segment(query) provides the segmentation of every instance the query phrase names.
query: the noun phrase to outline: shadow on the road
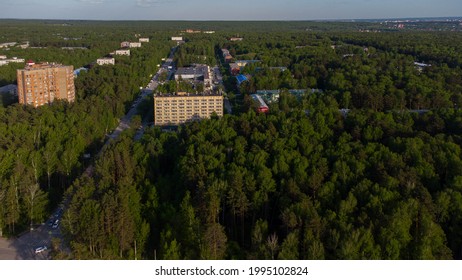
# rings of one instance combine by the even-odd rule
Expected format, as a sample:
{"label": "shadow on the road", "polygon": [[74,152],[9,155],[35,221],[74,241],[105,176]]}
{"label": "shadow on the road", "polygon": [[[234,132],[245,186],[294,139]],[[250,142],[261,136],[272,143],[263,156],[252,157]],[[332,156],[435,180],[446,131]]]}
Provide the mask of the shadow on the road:
{"label": "shadow on the road", "polygon": [[0,238],[0,260],[17,260],[24,259],[20,254],[19,256],[18,251],[15,245],[15,239],[10,239]]}
{"label": "shadow on the road", "polygon": [[[44,225],[34,230],[23,234],[14,239],[10,239],[10,247],[14,250],[16,255],[14,259],[19,260],[44,260],[48,259],[49,251],[51,247],[48,241],[50,238],[50,234],[47,230],[46,226]],[[47,246],[48,250],[36,254],[34,249],[40,246]]]}

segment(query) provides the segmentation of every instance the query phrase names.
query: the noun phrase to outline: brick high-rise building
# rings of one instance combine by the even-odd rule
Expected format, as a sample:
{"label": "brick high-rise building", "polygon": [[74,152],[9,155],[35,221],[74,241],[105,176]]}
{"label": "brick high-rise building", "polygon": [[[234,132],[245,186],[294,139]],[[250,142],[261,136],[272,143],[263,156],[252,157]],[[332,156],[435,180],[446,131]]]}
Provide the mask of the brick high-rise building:
{"label": "brick high-rise building", "polygon": [[18,69],[17,71],[18,91],[19,103],[24,104],[28,104],[37,107],[51,103],[56,99],[63,99],[73,103],[75,99],[74,72],[73,66],[66,66],[58,64],[47,64],[49,63],[37,64],[30,63],[23,69]]}
{"label": "brick high-rise building", "polygon": [[182,92],[174,94],[155,94],[154,99],[154,125],[158,126],[179,125],[187,122],[211,117],[214,112],[219,116],[223,116],[223,95],[219,94],[190,94]]}

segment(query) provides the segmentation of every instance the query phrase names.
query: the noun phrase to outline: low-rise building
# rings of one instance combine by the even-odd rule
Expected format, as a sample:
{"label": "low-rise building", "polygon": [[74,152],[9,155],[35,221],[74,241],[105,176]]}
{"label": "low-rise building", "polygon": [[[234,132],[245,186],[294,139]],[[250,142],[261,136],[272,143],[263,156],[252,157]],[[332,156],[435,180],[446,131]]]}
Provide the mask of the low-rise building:
{"label": "low-rise building", "polygon": [[414,62],[414,65],[416,69],[420,72],[422,72],[426,67],[430,67],[432,65],[430,64],[422,63],[418,62]]}
{"label": "low-rise building", "polygon": [[123,48],[129,48],[130,46],[130,42],[126,41],[122,42],[121,41],[120,47]]}
{"label": "low-rise building", "polygon": [[223,102],[224,100],[223,95],[214,93],[210,94],[194,94],[183,92],[179,92],[174,94],[154,94],[154,125],[159,126],[174,126],[183,124],[189,122],[209,118],[215,113],[219,116],[223,116]]}
{"label": "low-rise building", "polygon": [[130,42],[129,45],[130,48],[137,48],[141,47],[141,42]]}
{"label": "low-rise building", "polygon": [[233,41],[241,41],[244,39],[240,37],[232,37],[228,40]]}
{"label": "low-rise building", "polygon": [[269,112],[269,108],[267,104],[265,102],[260,96],[256,94],[252,94],[251,97],[254,100],[257,112],[261,113],[265,113]]}
{"label": "low-rise building", "polygon": [[15,46],[17,43],[18,42],[9,42],[5,43],[1,43],[0,45],[0,48],[7,48]]}
{"label": "low-rise building", "polygon": [[228,54],[228,56],[227,54],[224,58],[225,63],[228,63],[232,61],[233,59],[233,57],[232,56]]}
{"label": "low-rise building", "polygon": [[9,59],[5,57],[4,59],[0,59],[0,66],[7,65],[10,63],[24,63],[25,61],[25,59],[21,58],[13,57]]}
{"label": "low-rise building", "polygon": [[174,41],[183,41],[183,37],[177,36],[175,37],[171,37],[171,40]]}
{"label": "low-rise building", "polygon": [[30,47],[28,46],[30,46],[28,42],[25,43],[18,46],[19,47],[22,49],[26,49]]}
{"label": "low-rise building", "polygon": [[0,59],[6,59],[8,57],[5,55],[0,55]]}
{"label": "low-rise building", "polygon": [[225,48],[221,49],[221,50],[223,57],[227,57],[225,56],[230,55],[230,53],[228,49],[223,49]]}
{"label": "low-rise building", "polygon": [[116,50],[115,52],[115,55],[121,55],[130,56],[130,50],[128,49],[124,49],[120,50]]}
{"label": "low-rise building", "polygon": [[235,75],[234,76],[239,74],[240,72],[240,66],[236,63],[231,63],[229,64],[230,70],[231,75]]}
{"label": "low-rise building", "polygon": [[[261,97],[266,101],[264,102],[271,103],[276,102],[279,100],[280,94],[282,90],[278,89],[274,90],[256,90],[255,94]],[[308,93],[314,94],[315,93],[319,93],[323,91],[320,89],[313,88],[311,89],[294,89],[284,90],[288,93],[294,96],[299,100],[301,100],[304,95]]]}
{"label": "low-rise building", "polygon": [[175,73],[175,80],[182,79],[196,79],[203,78],[210,70],[208,66],[206,65],[195,65],[191,67],[179,67]]}
{"label": "low-rise building", "polygon": [[144,43],[142,42],[147,43],[151,40],[148,38],[139,38],[139,42]]}
{"label": "low-rise building", "polygon": [[240,67],[244,67],[249,64],[260,62],[260,60],[238,60],[234,62]]}
{"label": "low-rise building", "polygon": [[247,75],[243,75],[241,74],[236,76],[237,84],[239,86],[244,82],[249,80],[249,77]]}
{"label": "low-rise building", "polygon": [[97,64],[100,65],[115,65],[115,58],[103,57],[105,58],[98,58],[97,60]]}
{"label": "low-rise building", "polygon": [[178,68],[174,76],[176,81],[177,80],[181,79],[188,80],[202,80],[204,84],[205,88],[210,88],[212,85],[212,79],[213,75],[211,73],[211,68],[207,65],[197,64],[191,67],[182,67]]}
{"label": "low-rise building", "polygon": [[201,33],[201,31],[199,30],[190,29],[186,29],[185,32],[188,33]]}

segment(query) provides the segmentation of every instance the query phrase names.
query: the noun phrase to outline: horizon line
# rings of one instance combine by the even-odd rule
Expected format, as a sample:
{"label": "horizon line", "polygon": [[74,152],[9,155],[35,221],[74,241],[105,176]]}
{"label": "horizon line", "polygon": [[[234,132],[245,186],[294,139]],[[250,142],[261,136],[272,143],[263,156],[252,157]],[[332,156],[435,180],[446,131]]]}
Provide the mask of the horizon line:
{"label": "horizon line", "polygon": [[39,20],[62,21],[99,21],[108,22],[113,21],[113,22],[136,21],[150,21],[154,22],[158,21],[177,22],[321,22],[337,22],[372,21],[397,20],[426,20],[447,19],[462,20],[462,16],[426,16],[424,17],[394,17],[372,18],[340,18],[336,19],[332,18],[320,19],[122,19],[70,19],[36,18],[0,18],[0,20]]}

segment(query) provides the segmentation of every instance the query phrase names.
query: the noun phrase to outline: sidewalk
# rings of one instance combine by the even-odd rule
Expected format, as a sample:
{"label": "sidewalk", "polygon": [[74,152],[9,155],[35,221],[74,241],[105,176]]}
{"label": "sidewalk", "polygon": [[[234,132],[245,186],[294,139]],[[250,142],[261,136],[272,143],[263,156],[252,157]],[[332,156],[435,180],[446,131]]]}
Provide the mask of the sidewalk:
{"label": "sidewalk", "polygon": [[12,245],[13,242],[4,238],[0,238],[0,260],[13,260],[20,259],[15,248]]}

